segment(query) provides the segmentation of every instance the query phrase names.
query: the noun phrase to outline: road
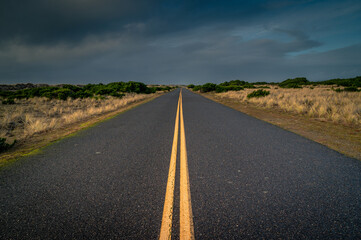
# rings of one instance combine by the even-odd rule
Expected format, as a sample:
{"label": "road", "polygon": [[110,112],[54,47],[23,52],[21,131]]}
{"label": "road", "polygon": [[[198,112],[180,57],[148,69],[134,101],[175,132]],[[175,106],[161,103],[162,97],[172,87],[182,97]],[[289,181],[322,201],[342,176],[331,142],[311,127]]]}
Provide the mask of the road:
{"label": "road", "polygon": [[[25,157],[5,167],[0,170],[0,239],[158,239],[163,225],[173,239],[185,238],[200,239],[361,239],[361,161],[349,158],[312,141],[219,104],[183,89],[181,98],[178,89],[111,119],[47,147],[38,154]],[[169,216],[170,223],[164,223],[165,216]],[[164,199],[167,191],[170,200]],[[171,207],[168,213],[166,202]],[[171,161],[172,152],[175,160]]]}

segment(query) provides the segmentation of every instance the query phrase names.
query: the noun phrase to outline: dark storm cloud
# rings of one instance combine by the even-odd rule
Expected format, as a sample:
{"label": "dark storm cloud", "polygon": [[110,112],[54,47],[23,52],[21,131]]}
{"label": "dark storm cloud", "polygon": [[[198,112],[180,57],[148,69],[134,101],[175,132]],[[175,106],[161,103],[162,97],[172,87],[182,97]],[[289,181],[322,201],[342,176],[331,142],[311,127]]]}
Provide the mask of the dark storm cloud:
{"label": "dark storm cloud", "polygon": [[[219,82],[237,78],[252,81],[280,81],[292,76],[306,76],[313,80],[361,74],[357,69],[361,69],[360,57],[361,51],[355,40],[360,34],[360,16],[361,4],[356,1],[232,1],[150,1],[144,0],[132,1],[100,0],[42,0],[26,1],[15,0],[0,2],[0,82],[102,82],[135,80],[150,83],[186,83]],[[344,39],[340,38],[340,34],[349,34]]]}
{"label": "dark storm cloud", "polygon": [[60,0],[34,0],[30,1],[18,0],[2,1],[1,5],[0,26],[0,38],[2,42],[11,41],[23,41],[27,43],[40,44],[47,44],[62,41],[72,42],[81,39],[87,35],[102,34],[111,31],[116,31],[128,22],[135,21],[152,11],[156,6],[152,5],[158,1],[139,0],[135,1],[113,0]]}
{"label": "dark storm cloud", "polygon": [[257,1],[245,2],[232,0],[222,2],[213,0],[203,1],[182,1],[140,0],[131,1],[127,0],[64,0],[60,1],[54,0],[36,0],[30,1],[18,0],[4,1],[1,4],[0,27],[0,41],[5,42],[10,40],[15,41],[24,41],[28,43],[43,44],[64,41],[70,42],[78,40],[90,35],[124,31],[124,27],[129,24],[142,23],[148,25],[143,34],[154,35],[179,31],[201,25],[228,21],[241,24],[241,19],[250,19],[260,14],[266,8],[261,4],[256,4]]}

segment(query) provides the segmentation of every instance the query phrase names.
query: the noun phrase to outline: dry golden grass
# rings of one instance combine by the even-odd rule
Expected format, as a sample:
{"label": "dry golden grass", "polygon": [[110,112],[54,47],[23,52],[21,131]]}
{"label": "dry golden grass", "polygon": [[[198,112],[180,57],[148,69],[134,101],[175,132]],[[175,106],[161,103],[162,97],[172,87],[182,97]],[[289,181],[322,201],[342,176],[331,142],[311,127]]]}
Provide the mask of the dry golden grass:
{"label": "dry golden grass", "polygon": [[150,97],[150,95],[140,94],[129,94],[120,99],[111,97],[102,100],[90,99],[68,99],[67,101],[57,100],[49,100],[45,98],[34,98],[26,100],[17,100],[15,105],[0,105],[0,137],[6,137],[9,141],[13,139],[22,140],[26,139],[36,134],[65,127],[71,124],[83,121],[91,117],[111,112],[124,107],[129,104],[143,100]]}
{"label": "dry golden grass", "polygon": [[357,128],[361,127],[361,92],[336,92],[327,86],[320,86],[313,89],[309,87],[300,89],[285,89],[272,87],[271,89],[265,89],[270,91],[269,95],[264,97],[247,99],[247,95],[255,89],[248,89],[240,91],[232,91],[224,93],[219,93],[215,94],[217,97],[222,98],[236,99],[243,103],[251,103],[263,108],[271,109],[276,108],[291,113],[304,115],[322,121],[328,121],[349,126],[357,127]]}

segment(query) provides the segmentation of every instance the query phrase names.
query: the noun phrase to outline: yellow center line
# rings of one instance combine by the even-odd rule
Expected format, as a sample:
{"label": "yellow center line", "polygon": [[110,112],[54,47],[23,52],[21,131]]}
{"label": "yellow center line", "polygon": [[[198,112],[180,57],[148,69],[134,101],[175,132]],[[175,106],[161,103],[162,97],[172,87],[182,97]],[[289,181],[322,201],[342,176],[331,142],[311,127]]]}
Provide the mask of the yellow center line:
{"label": "yellow center line", "polygon": [[171,239],[172,227],[174,192],[175,180],[176,162],[178,142],[179,124],[179,117],[180,119],[180,239],[195,239],[194,234],[194,229],[191,202],[187,156],[185,135],[183,114],[182,99],[182,89],[179,96],[177,110],[174,133],[171,157],[168,178],[163,213],[160,235],[159,239]]}
{"label": "yellow center line", "polygon": [[192,210],[191,201],[190,189],[188,168],[187,157],[186,144],[184,124],[183,114],[182,99],[182,90],[180,93],[180,240],[187,239],[195,239],[194,234],[194,230]]}
{"label": "yellow center line", "polygon": [[179,111],[181,96],[179,97],[177,108],[177,112],[176,116],[174,133],[172,149],[171,156],[169,171],[167,184],[165,200],[164,205],[162,221],[160,235],[159,239],[163,240],[164,239],[171,239],[172,224],[173,208],[174,190],[175,182],[176,162],[178,142],[179,122]]}

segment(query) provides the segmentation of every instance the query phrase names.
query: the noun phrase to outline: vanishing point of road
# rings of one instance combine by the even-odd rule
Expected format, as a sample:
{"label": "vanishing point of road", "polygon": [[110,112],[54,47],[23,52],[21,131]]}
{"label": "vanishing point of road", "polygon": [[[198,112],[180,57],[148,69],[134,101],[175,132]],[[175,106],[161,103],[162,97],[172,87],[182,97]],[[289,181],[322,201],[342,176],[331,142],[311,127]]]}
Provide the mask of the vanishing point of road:
{"label": "vanishing point of road", "polygon": [[347,157],[307,139],[229,108],[186,90],[177,89],[154,100],[130,110],[111,119],[50,145],[37,154],[25,157],[0,169],[0,239],[250,239],[361,239],[361,161]]}

